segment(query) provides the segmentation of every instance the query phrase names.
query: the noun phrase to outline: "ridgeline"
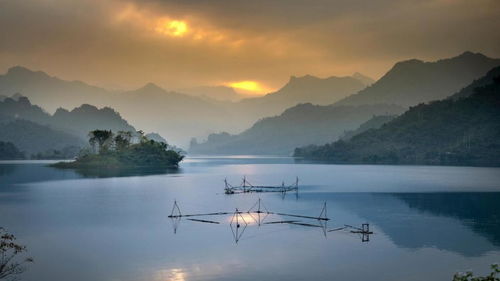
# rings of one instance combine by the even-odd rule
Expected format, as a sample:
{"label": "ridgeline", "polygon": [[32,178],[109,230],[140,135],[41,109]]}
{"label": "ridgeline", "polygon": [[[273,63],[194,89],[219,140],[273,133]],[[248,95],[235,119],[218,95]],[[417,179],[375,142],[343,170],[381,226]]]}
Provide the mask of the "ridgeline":
{"label": "ridgeline", "polygon": [[500,166],[500,76],[496,76],[491,83],[485,86],[476,88],[472,95],[454,100],[450,99],[415,106],[399,117],[387,123],[378,129],[372,129],[355,136],[347,141],[340,140],[327,145],[302,147],[295,150],[294,156],[309,159],[325,160],[336,163],[402,164],[457,165],[488,166]]}

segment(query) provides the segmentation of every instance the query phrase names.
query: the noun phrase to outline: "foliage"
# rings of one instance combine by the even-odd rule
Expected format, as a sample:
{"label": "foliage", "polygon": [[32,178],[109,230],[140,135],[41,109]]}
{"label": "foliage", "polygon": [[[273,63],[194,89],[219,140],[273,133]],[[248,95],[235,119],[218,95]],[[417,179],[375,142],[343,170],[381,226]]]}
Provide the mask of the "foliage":
{"label": "foliage", "polygon": [[7,160],[20,159],[24,159],[25,157],[24,153],[21,152],[13,143],[0,141],[0,160]]}
{"label": "foliage", "polygon": [[473,165],[496,166],[500,165],[500,79],[496,78],[494,83],[478,88],[473,95],[456,100],[448,99],[427,104],[421,104],[412,108],[399,117],[377,129],[372,129],[357,135],[346,141],[341,140],[336,142],[320,146],[309,146],[296,149],[294,155],[300,157],[325,160],[342,163],[432,164],[443,165]]}
{"label": "foliage", "polygon": [[177,167],[179,162],[185,157],[171,148],[165,143],[146,139],[141,130],[135,133],[138,139],[138,143],[132,143],[132,132],[119,132],[115,135],[112,131],[102,130],[95,130],[89,133],[90,138],[89,141],[92,144],[98,144],[100,150],[96,153],[88,150],[82,151],[74,162],[62,162],[55,164],[56,167],[69,168],[93,168],[97,167],[118,168],[141,167],[150,167],[154,166],[163,167]]}
{"label": "foliage", "polygon": [[500,278],[497,276],[500,272],[500,268],[498,264],[492,264],[491,267],[492,272],[489,274],[485,276],[474,276],[472,272],[460,273],[456,273],[453,278],[453,281],[500,281]]}
{"label": "foliage", "polygon": [[0,279],[4,279],[13,280],[18,275],[22,273],[26,270],[26,263],[32,263],[33,259],[29,257],[21,260],[20,258],[23,253],[27,251],[26,246],[20,245],[16,243],[16,237],[13,235],[7,232],[4,228],[0,227]]}

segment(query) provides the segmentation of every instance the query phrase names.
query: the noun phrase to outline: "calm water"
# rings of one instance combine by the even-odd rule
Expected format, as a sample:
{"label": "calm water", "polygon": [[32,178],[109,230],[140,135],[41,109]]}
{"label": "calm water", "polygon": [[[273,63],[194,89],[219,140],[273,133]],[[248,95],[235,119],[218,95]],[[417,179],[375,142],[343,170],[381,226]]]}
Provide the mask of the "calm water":
{"label": "calm water", "polygon": [[[0,162],[0,224],[17,235],[19,240],[28,246],[35,262],[23,276],[23,280],[43,281],[71,280],[340,280],[451,280],[454,272],[470,270],[485,274],[491,263],[500,262],[500,169],[492,168],[297,164],[288,158],[215,157],[187,159],[178,171],[124,171],[116,172],[59,170],[47,167],[45,162]],[[182,219],[179,223],[167,218],[176,199],[183,213],[201,213],[220,211],[247,210],[260,198],[268,211],[318,216],[326,200],[330,219],[326,228],[284,224],[265,224],[269,222],[291,219],[274,215],[265,217],[260,227],[252,217],[245,215],[248,226],[239,228],[238,244],[229,222],[232,215],[202,218],[220,222],[220,224],[209,224]],[[282,180],[292,182],[298,175],[301,184],[298,197],[293,193],[282,196],[278,193],[226,195],[222,192],[224,177],[236,184],[244,174],[253,184],[280,184]],[[369,242],[362,242],[362,237],[344,230],[328,232],[345,224],[357,226],[367,222],[375,233],[369,236]],[[318,222],[301,219],[305,223],[314,224]]]}

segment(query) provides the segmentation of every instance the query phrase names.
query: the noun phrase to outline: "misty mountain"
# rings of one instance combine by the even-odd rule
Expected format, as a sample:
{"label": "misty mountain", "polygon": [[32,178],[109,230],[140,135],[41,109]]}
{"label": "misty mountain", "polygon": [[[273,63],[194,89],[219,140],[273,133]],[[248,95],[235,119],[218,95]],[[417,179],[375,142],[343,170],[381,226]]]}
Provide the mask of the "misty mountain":
{"label": "misty mountain", "polygon": [[85,104],[70,111],[60,108],[52,115],[48,113],[39,106],[32,104],[27,97],[18,97],[18,99],[7,98],[0,102],[0,122],[4,123],[20,119],[31,121],[41,125],[48,126],[56,130],[61,130],[86,140],[89,131],[97,129],[103,129],[117,131],[135,131],[134,127],[128,124],[128,122],[121,117],[119,113],[108,107],[100,109],[91,105]]}
{"label": "misty mountain", "polygon": [[56,130],[48,126],[39,124],[28,120],[19,119],[9,122],[0,124],[0,141],[9,142],[13,143],[21,151],[26,153],[26,156],[36,153],[41,153],[51,150],[62,150],[68,147],[77,146],[81,147],[86,144],[83,139],[66,132],[60,130]]}
{"label": "misty mountain", "polygon": [[84,139],[87,139],[88,132],[96,129],[118,131],[135,131],[137,130],[121,117],[121,115],[112,108],[106,107],[100,109],[92,105],[84,104],[70,111],[60,108],[56,110],[49,123],[52,127],[61,129],[71,133]]}
{"label": "misty mountain", "polygon": [[[352,77],[332,77],[323,79],[311,76],[294,77],[280,90],[262,97],[247,99],[237,102],[222,101],[165,90],[152,83],[147,84],[139,89],[128,91],[112,91],[89,85],[79,81],[65,81],[40,71],[32,71],[20,66],[11,68],[5,75],[0,75],[0,93],[11,95],[15,93],[20,93],[50,112],[54,112],[58,107],[71,108],[77,107],[83,104],[90,104],[101,107],[105,106],[114,108],[138,127],[146,131],[155,131],[166,137],[170,143],[186,145],[191,137],[205,137],[209,134],[218,131],[225,131],[237,133],[249,127],[261,118],[279,114],[287,108],[303,102],[310,102],[316,104],[329,104],[358,91],[366,86],[362,82]],[[234,89],[225,87],[218,87],[210,90],[233,96]],[[199,88],[200,92],[209,93],[207,89]]]}
{"label": "misty mountain", "polygon": [[209,136],[206,142],[200,143],[193,141],[190,148],[190,153],[199,154],[252,154],[287,155],[293,152],[294,147],[309,144],[323,144],[339,138],[347,130],[352,130],[375,115],[402,113],[403,108],[392,105],[343,106],[323,106],[308,104],[300,104],[287,110],[278,116],[265,118],[257,122],[249,129],[237,135],[231,135],[227,133],[213,134]]}
{"label": "misty mountain", "polygon": [[25,156],[13,143],[0,141],[0,160],[10,160],[25,159]]}
{"label": "misty mountain", "polygon": [[78,81],[67,81],[54,77],[50,76],[44,72],[40,71],[33,71],[21,66],[17,66],[9,69],[6,74],[0,76],[0,93],[7,95],[18,93],[29,98],[33,103],[41,106],[50,112],[54,112],[58,107],[71,108],[87,103],[94,104],[100,106],[107,105],[102,103],[104,97],[111,93],[107,90]]}
{"label": "misty mountain", "polygon": [[378,116],[373,116],[372,118],[360,125],[357,129],[350,131],[346,131],[342,137],[340,138],[343,140],[348,140],[354,136],[371,129],[377,129],[381,127],[381,126],[397,117],[396,115],[376,115]]}
{"label": "misty mountain", "polygon": [[313,159],[323,159],[339,163],[437,164],[446,165],[500,165],[500,76],[497,76],[491,84],[477,88],[471,96],[455,99],[447,99],[413,107],[402,115],[384,125],[380,128],[369,130],[353,137],[348,141],[339,141],[321,146],[311,146],[295,149],[295,156]]}
{"label": "misty mountain", "polygon": [[376,82],[375,81],[375,80],[370,77],[369,77],[358,72],[356,72],[351,76],[354,78],[360,81],[366,86],[368,86]]}
{"label": "misty mountain", "polygon": [[232,87],[222,86],[199,86],[197,87],[179,89],[179,93],[180,92],[193,96],[201,97],[205,99],[211,99],[219,101],[229,101],[233,102],[238,101],[244,98],[244,96],[236,92]]}
{"label": "misty mountain", "polygon": [[337,77],[333,76],[328,78],[320,78],[309,75],[299,77],[292,76],[288,82],[277,91],[266,95],[262,97],[250,98],[242,100],[237,106],[239,112],[253,117],[254,121],[261,117],[277,115],[286,109],[301,103],[310,103],[318,105],[329,105],[366,87],[362,81],[352,77]]}
{"label": "misty mountain", "polygon": [[49,114],[40,107],[36,105],[31,104],[30,100],[26,97],[18,97],[16,100],[12,97],[8,97],[1,101],[0,102],[0,122],[4,122],[3,123],[17,119],[21,119],[30,120],[37,122],[41,124],[46,124],[50,123],[51,115]]}
{"label": "misty mountain", "polygon": [[390,71],[372,85],[362,90],[358,93],[350,96],[338,102],[338,105],[359,105],[385,103],[391,103],[407,107],[421,103],[445,98],[458,91],[469,84],[475,79],[482,77],[490,70],[495,67],[500,65],[500,59],[493,59],[478,53],[466,52],[458,56],[433,62],[424,62],[420,60],[413,59],[396,63]]}
{"label": "misty mountain", "polygon": [[191,136],[208,135],[215,128],[221,128],[232,131],[239,127],[238,119],[233,118],[231,113],[223,106],[219,102],[205,100],[200,98],[174,92],[168,91],[152,83],[150,83],[141,88],[131,91],[120,93],[118,98],[113,101],[114,107],[121,113],[126,112],[127,120],[133,120],[135,125],[145,131],[153,131],[165,136],[169,143],[176,144],[187,144]]}
{"label": "misty mountain", "polygon": [[21,150],[25,152],[28,157],[32,154],[39,154],[48,155],[53,154],[54,150],[64,151],[71,154],[73,157],[78,150],[78,147],[84,146],[87,142],[88,131],[98,129],[103,129],[117,131],[135,131],[134,127],[130,125],[117,112],[112,109],[107,107],[99,109],[97,107],[85,104],[70,111],[60,108],[52,115],[43,110],[41,107],[31,104],[30,100],[26,97],[19,96],[16,100],[10,97],[6,98],[0,102],[0,140],[11,142]]}

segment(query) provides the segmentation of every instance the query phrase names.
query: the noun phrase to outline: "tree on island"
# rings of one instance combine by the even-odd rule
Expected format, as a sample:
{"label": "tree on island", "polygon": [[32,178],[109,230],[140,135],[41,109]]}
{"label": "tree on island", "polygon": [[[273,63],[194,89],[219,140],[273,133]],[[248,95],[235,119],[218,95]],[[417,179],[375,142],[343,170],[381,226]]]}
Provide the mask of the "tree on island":
{"label": "tree on island", "polygon": [[20,245],[16,243],[16,237],[13,235],[7,232],[4,228],[0,227],[0,279],[11,280],[15,280],[17,275],[21,274],[26,271],[26,263],[32,263],[33,259],[29,257],[22,259],[20,258],[23,253],[27,251],[26,246]]}
{"label": "tree on island", "polygon": [[53,166],[64,168],[92,168],[96,167],[115,168],[144,167],[177,167],[179,162],[185,157],[166,143],[156,141],[147,139],[142,131],[132,132],[119,131],[115,134],[109,130],[94,130],[89,133],[89,143],[92,149],[83,150],[74,162],[59,162]]}

